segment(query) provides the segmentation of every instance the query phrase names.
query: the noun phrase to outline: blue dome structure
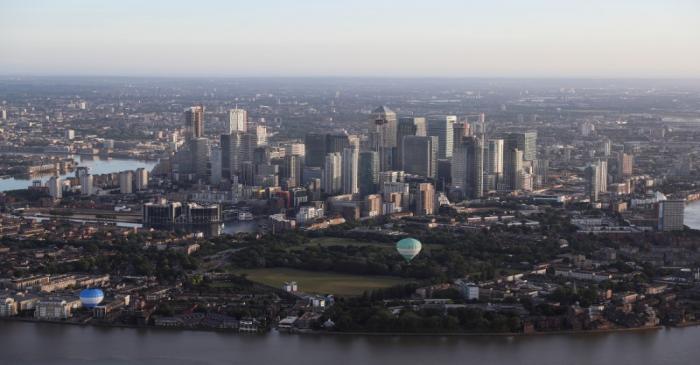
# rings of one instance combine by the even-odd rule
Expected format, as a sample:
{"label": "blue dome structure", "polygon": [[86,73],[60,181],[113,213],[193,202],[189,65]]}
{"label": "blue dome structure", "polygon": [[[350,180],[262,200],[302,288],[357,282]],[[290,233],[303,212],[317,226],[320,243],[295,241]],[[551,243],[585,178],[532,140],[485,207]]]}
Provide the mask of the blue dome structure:
{"label": "blue dome structure", "polygon": [[80,299],[83,306],[89,309],[93,308],[102,302],[104,298],[104,294],[101,289],[93,288],[89,288],[81,291],[80,294]]}

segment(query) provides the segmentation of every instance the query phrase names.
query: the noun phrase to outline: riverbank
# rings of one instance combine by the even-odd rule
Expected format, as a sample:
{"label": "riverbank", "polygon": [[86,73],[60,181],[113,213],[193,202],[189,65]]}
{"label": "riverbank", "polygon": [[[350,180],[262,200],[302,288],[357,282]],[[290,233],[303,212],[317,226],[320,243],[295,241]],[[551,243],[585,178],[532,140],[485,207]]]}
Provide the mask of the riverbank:
{"label": "riverbank", "polygon": [[[569,330],[538,332],[424,332],[417,333],[413,332],[351,332],[306,330],[286,331],[274,330],[281,334],[309,336],[317,336],[322,337],[326,335],[335,336],[342,336],[401,337],[518,337],[541,336],[593,334],[655,331],[663,329],[693,327],[700,325],[700,321],[695,321],[673,326],[667,326],[661,325],[648,327],[618,328],[587,330]],[[41,320],[23,317],[0,317],[1,321],[45,324],[66,325],[86,327],[141,329],[176,332],[211,332],[265,335],[269,334],[270,330],[258,332],[242,332],[235,329],[195,328],[162,327],[149,325],[145,326],[122,324],[80,322],[57,320]]]}

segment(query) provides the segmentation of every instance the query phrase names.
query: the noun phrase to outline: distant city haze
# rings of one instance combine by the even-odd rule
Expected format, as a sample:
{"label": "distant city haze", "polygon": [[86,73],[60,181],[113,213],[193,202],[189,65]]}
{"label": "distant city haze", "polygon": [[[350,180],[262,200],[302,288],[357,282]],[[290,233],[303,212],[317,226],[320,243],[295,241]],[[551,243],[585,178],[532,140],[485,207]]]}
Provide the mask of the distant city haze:
{"label": "distant city haze", "polygon": [[0,0],[0,74],[56,75],[195,76],[380,76],[403,77],[585,77],[700,78],[700,0],[499,0],[495,1],[451,0],[413,1],[362,0],[346,1],[312,0],[295,1],[275,0],[237,1],[56,1]]}

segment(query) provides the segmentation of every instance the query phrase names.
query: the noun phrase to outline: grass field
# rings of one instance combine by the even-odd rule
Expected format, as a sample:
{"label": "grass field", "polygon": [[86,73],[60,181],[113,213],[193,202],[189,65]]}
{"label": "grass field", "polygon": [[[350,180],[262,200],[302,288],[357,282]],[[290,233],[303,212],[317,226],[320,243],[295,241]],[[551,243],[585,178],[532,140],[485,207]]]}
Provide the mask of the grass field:
{"label": "grass field", "polygon": [[325,272],[320,272],[308,271],[285,268],[272,268],[268,269],[246,269],[236,270],[235,273],[239,274],[246,273],[249,280],[278,288],[286,281],[297,281],[300,291],[308,293],[329,294],[344,296],[353,296],[360,295],[366,290],[379,289],[410,282],[410,280],[396,277],[384,276],[366,276]]}

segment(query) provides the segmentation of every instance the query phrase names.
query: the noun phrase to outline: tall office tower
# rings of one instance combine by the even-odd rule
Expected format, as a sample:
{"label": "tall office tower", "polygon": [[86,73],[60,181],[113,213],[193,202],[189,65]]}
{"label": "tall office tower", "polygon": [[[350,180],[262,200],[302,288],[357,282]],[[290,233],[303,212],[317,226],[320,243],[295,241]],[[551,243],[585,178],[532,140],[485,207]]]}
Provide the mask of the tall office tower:
{"label": "tall office tower", "polygon": [[209,139],[201,137],[203,138],[194,138],[189,141],[189,146],[192,159],[192,172],[196,177],[196,178],[208,181],[210,175],[209,166],[210,150]]}
{"label": "tall office tower", "polygon": [[304,143],[305,149],[305,164],[309,167],[323,167],[327,153],[327,139],[325,134],[313,133],[306,134]]}
{"label": "tall office tower", "polygon": [[371,150],[379,152],[380,158],[380,171],[390,170],[394,164],[394,158],[393,153],[397,146],[397,117],[395,112],[385,106],[380,106],[371,113],[369,133]]}
{"label": "tall office tower", "polygon": [[460,122],[455,122],[453,125],[453,151],[455,145],[461,142],[463,138],[470,135],[470,125],[465,121]]}
{"label": "tall office tower", "polygon": [[245,145],[244,132],[234,132],[230,134],[224,134],[220,136],[221,158],[221,174],[222,178],[232,181],[233,177],[239,174],[241,165],[244,160],[243,155],[243,151],[246,147]]}
{"label": "tall office tower", "polygon": [[92,195],[93,191],[93,187],[94,183],[93,176],[88,174],[80,175],[81,195],[88,196]]}
{"label": "tall office tower", "polygon": [[226,133],[229,134],[235,132],[247,132],[247,124],[248,118],[246,110],[236,108],[229,110],[229,115],[228,120],[226,124]]}
{"label": "tall office tower", "polygon": [[598,201],[601,190],[601,186],[600,185],[602,173],[601,165],[597,162],[588,165],[584,171],[585,175],[586,185],[586,193],[589,197],[590,201],[593,202]]}
{"label": "tall office tower", "polygon": [[436,187],[439,191],[446,191],[447,187],[452,184],[452,159],[438,159],[437,178],[436,177],[437,182]]}
{"label": "tall office tower", "polygon": [[49,195],[55,200],[61,199],[62,197],[62,180],[61,178],[57,176],[52,176],[47,182],[48,189],[49,191]]}
{"label": "tall office tower", "polygon": [[352,147],[351,139],[349,135],[345,133],[335,133],[331,134],[326,134],[326,149],[327,147],[326,153],[330,153],[337,152],[342,153],[346,147]]}
{"label": "tall office tower", "polygon": [[255,185],[256,166],[253,162],[249,161],[241,162],[238,175],[234,177],[233,182],[237,181],[245,186],[250,186]]}
{"label": "tall office tower", "polygon": [[126,171],[119,172],[119,186],[121,194],[131,194],[133,191],[133,173],[130,169]]}
{"label": "tall office tower", "polygon": [[334,153],[329,153],[325,158],[322,180],[323,189],[326,194],[335,195],[341,192],[342,188],[342,155],[336,152]]}
{"label": "tall office tower", "polygon": [[486,190],[496,190],[503,177],[504,142],[503,139],[492,139],[487,141],[486,155],[484,163],[485,169],[485,179],[487,182]]}
{"label": "tall office tower", "polygon": [[504,144],[503,184],[496,188],[506,191],[519,190],[523,187],[519,185],[521,181],[520,176],[523,172],[523,152],[517,148],[509,149],[508,150]]}
{"label": "tall office tower", "polygon": [[537,132],[523,132],[519,133],[509,133],[504,136],[504,149],[507,151],[511,151],[516,148],[523,152],[523,160],[530,161],[537,159]]}
{"label": "tall office tower", "polygon": [[611,155],[612,143],[610,139],[609,138],[605,138],[601,143],[600,147],[600,151],[602,155],[607,157]]}
{"label": "tall office tower", "polygon": [[301,157],[297,155],[290,155],[285,157],[282,172],[282,176],[286,181],[286,185],[288,189],[294,187],[301,186],[301,178],[302,164]]}
{"label": "tall office tower", "polygon": [[484,156],[482,139],[473,136],[464,138],[461,144],[456,146],[452,160],[452,186],[461,192],[466,198],[474,199],[482,197],[484,189]]}
{"label": "tall office tower", "polygon": [[253,128],[252,129],[252,133],[249,133],[252,135],[255,146],[255,147],[262,146],[266,146],[267,144],[267,130],[266,126],[262,125],[257,125]]}
{"label": "tall office tower", "polygon": [[607,190],[608,182],[608,163],[607,159],[599,159],[597,163],[600,168],[600,180],[599,182],[600,192],[605,193],[609,190]]}
{"label": "tall office tower", "polygon": [[185,119],[186,135],[186,139],[199,138],[203,137],[204,133],[203,126],[203,119],[204,107],[200,105],[191,107],[185,110]]}
{"label": "tall office tower", "polygon": [[402,141],[404,158],[402,164],[406,173],[413,174],[435,179],[437,174],[438,138],[433,136],[428,137],[416,136],[405,136]]}
{"label": "tall office tower", "polygon": [[684,218],[685,200],[666,200],[659,202],[658,209],[658,230],[662,231],[684,230]]}
{"label": "tall office tower", "polygon": [[418,215],[430,215],[434,214],[435,206],[435,191],[434,186],[430,183],[418,183],[414,191],[415,209],[415,213]]}
{"label": "tall office tower", "polygon": [[220,146],[213,146],[211,149],[211,158],[210,156],[211,167],[210,184],[215,185],[219,184],[221,182],[222,174],[222,151]]}
{"label": "tall office tower", "polygon": [[439,116],[429,117],[427,121],[426,128],[427,135],[438,137],[438,159],[447,159],[452,157],[454,143],[453,142],[454,134],[453,127],[457,120],[456,116],[450,116]]}
{"label": "tall office tower", "polygon": [[361,196],[364,196],[378,192],[379,174],[379,154],[375,151],[365,151],[360,153],[359,158],[359,189]]}
{"label": "tall office tower", "polygon": [[398,120],[397,131],[397,145],[393,168],[398,170],[403,169],[402,162],[403,164],[403,138],[407,136],[426,136],[426,123],[425,118],[419,117],[403,117]]}
{"label": "tall office tower", "polygon": [[4,109],[0,109],[0,120],[7,120],[7,111]]}
{"label": "tall office tower", "polygon": [[138,168],[135,172],[135,180],[136,190],[138,191],[142,191],[147,189],[148,187],[149,175],[148,171],[144,168]]}
{"label": "tall office tower", "polygon": [[617,171],[619,180],[621,181],[632,176],[633,172],[634,156],[631,154],[620,152],[618,156],[618,165]]}
{"label": "tall office tower", "polygon": [[549,163],[549,159],[538,159],[533,161],[533,171],[535,175],[535,186],[539,188],[546,186],[548,183]]}
{"label": "tall office tower", "polygon": [[343,150],[342,159],[342,186],[343,194],[354,194],[358,193],[358,175],[359,155],[357,147],[348,147]]}
{"label": "tall office tower", "polygon": [[271,160],[271,152],[270,148],[266,147],[258,147],[254,149],[253,153],[253,157],[252,161],[256,164],[269,164]]}

